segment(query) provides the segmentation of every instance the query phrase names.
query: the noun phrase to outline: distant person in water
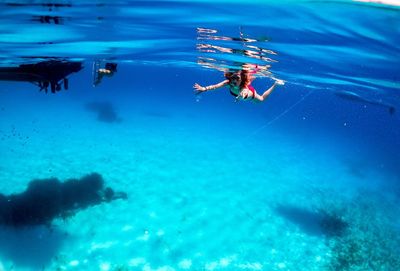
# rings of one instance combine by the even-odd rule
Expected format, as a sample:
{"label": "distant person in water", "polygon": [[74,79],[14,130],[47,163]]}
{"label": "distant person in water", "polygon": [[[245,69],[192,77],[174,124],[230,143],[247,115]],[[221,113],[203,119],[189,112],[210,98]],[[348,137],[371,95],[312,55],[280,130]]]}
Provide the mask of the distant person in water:
{"label": "distant person in water", "polygon": [[235,97],[236,101],[241,100],[248,101],[261,102],[265,101],[272,92],[273,92],[277,85],[284,85],[284,81],[277,79],[276,78],[274,84],[260,95],[257,92],[251,84],[254,79],[255,79],[254,74],[261,69],[258,65],[244,64],[241,70],[233,72],[225,72],[224,74],[225,80],[213,85],[206,86],[204,87],[195,82],[194,86],[193,86],[197,94],[205,92],[227,86],[230,90],[230,94]]}
{"label": "distant person in water", "polygon": [[96,86],[100,84],[104,76],[111,77],[113,76],[116,71],[117,73],[117,64],[115,63],[106,63],[104,68],[101,68],[96,71],[96,76],[94,82],[94,86]]}

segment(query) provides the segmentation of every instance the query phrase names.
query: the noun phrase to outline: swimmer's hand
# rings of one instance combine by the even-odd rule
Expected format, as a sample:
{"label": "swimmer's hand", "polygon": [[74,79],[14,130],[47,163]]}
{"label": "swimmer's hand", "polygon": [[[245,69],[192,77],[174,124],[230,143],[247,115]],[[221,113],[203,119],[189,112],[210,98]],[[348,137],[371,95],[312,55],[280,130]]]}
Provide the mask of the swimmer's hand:
{"label": "swimmer's hand", "polygon": [[286,83],[282,80],[280,79],[275,79],[275,84],[279,85],[283,85],[282,86]]}
{"label": "swimmer's hand", "polygon": [[199,93],[207,91],[207,88],[201,86],[197,83],[195,83],[193,87],[195,90],[196,94],[200,94]]}

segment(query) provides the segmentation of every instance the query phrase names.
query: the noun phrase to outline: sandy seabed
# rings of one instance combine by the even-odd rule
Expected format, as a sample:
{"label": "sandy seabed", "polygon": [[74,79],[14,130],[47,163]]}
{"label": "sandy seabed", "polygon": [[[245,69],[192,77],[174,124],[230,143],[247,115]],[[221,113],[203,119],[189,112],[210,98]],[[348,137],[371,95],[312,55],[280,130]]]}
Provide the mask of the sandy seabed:
{"label": "sandy seabed", "polygon": [[[0,146],[3,158],[0,165],[0,186],[3,194],[22,192],[30,180],[56,177],[62,180],[81,177],[92,172],[101,173],[108,187],[128,193],[128,200],[119,200],[86,209],[65,220],[55,220],[53,228],[41,227],[17,229],[3,228],[0,233],[0,270],[261,270],[327,270],[335,256],[328,237],[311,229],[317,225],[299,224],[295,217],[288,219],[277,211],[278,207],[293,208],[311,213],[336,206],[338,210],[361,189],[375,191],[381,177],[378,172],[368,171],[361,175],[341,159],[341,152],[333,147],[309,145],[267,128],[247,140],[238,141],[233,137],[224,135],[218,122],[199,127],[184,119],[164,119],[157,116],[132,116],[121,123],[111,124],[98,122],[89,114],[71,110],[67,115],[52,108],[52,114],[34,114],[27,118],[17,114],[2,122],[2,139]],[[268,143],[261,139],[268,135]],[[64,116],[56,120],[54,116]]]}

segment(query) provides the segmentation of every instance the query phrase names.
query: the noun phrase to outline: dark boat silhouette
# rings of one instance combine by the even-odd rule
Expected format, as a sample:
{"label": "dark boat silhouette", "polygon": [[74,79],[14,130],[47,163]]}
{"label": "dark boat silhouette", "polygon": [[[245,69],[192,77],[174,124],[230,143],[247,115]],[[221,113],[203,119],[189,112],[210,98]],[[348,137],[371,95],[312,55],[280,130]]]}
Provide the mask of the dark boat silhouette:
{"label": "dark boat silhouette", "polygon": [[49,85],[52,93],[60,90],[63,84],[64,89],[68,89],[68,81],[67,76],[73,73],[80,71],[83,67],[81,62],[76,62],[57,60],[50,60],[48,61],[44,61],[33,64],[23,64],[17,67],[0,67],[0,80],[7,81],[11,81],[30,82],[40,87],[40,91],[45,90],[47,94]]}

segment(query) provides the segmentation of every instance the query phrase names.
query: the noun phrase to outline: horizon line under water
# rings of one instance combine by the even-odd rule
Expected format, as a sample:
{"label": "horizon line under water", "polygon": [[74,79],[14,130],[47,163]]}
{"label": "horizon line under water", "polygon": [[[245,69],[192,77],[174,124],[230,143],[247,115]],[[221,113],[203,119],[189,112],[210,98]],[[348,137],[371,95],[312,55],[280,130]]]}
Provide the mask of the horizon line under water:
{"label": "horizon line under water", "polygon": [[[138,270],[349,270],[400,270],[400,209],[400,116],[400,9],[398,1],[279,1],[151,1],[81,1],[5,1],[0,4],[0,216],[0,270],[98,270],[105,271]],[[261,104],[236,100],[226,88],[195,95],[193,84],[212,85],[224,80],[224,72],[247,69],[256,76],[252,84],[259,94],[271,87],[277,78],[285,81]],[[96,82],[96,69],[105,68],[106,63],[116,64],[114,72]]]}

